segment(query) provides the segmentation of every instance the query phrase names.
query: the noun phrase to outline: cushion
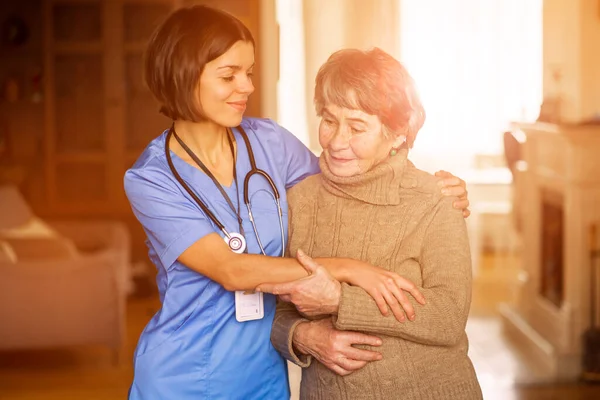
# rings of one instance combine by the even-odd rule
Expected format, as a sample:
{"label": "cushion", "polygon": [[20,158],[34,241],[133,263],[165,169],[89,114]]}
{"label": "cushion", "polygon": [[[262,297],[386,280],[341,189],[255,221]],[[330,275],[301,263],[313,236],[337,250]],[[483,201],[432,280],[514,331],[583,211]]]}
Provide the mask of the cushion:
{"label": "cushion", "polygon": [[57,232],[41,219],[34,216],[24,223],[23,224],[6,229],[0,229],[0,239],[15,238],[50,238],[59,236]]}
{"label": "cushion", "polygon": [[0,241],[0,264],[5,263],[15,264],[17,262],[17,258],[16,254],[13,249],[8,243],[4,241]]}
{"label": "cushion", "polygon": [[70,239],[60,237],[54,238],[9,238],[5,240],[11,247],[19,261],[45,261],[58,260],[73,259],[78,257],[78,252],[76,247]]}
{"label": "cushion", "polygon": [[0,230],[3,230],[12,228],[26,224],[33,216],[33,215],[27,203],[15,186],[10,185],[0,186]]}

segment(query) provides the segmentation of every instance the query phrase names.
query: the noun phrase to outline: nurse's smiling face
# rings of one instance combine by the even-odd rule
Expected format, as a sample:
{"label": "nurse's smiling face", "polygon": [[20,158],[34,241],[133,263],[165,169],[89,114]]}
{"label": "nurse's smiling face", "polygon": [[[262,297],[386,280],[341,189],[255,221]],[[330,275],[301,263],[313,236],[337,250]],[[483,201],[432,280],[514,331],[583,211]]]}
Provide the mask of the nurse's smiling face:
{"label": "nurse's smiling face", "polygon": [[198,98],[201,105],[201,109],[206,118],[222,126],[231,127],[237,126],[241,123],[248,99],[254,88],[252,81],[252,75],[254,64],[254,46],[250,42],[238,41],[225,53],[219,57],[207,63],[201,75],[198,90]]}
{"label": "nurse's smiling face", "polygon": [[319,141],[322,146],[325,160],[329,168],[334,175],[342,177],[348,177],[357,175],[367,172],[388,158],[391,149],[400,145],[404,140],[404,136],[389,137],[382,132],[384,127],[378,116],[358,110],[341,107],[334,104],[327,104],[322,113],[322,117],[319,129]]}

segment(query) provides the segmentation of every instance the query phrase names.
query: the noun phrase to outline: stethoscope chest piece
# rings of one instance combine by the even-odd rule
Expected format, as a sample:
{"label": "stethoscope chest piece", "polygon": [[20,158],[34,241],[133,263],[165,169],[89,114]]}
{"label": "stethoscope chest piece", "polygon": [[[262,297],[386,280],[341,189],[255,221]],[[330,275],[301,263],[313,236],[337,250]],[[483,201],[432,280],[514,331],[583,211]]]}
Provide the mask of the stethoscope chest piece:
{"label": "stethoscope chest piece", "polygon": [[244,237],[239,233],[231,232],[228,237],[224,237],[225,241],[229,247],[234,253],[241,254],[245,252],[246,248],[246,241]]}

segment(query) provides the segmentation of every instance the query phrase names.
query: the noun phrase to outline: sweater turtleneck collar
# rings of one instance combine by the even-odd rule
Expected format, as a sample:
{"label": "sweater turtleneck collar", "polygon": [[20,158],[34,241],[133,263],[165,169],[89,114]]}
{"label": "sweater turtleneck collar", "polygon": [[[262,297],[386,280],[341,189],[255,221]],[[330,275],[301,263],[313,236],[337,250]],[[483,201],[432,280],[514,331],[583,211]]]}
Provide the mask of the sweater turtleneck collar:
{"label": "sweater turtleneck collar", "polygon": [[416,186],[416,177],[406,170],[411,170],[412,163],[407,159],[408,153],[408,149],[404,148],[399,150],[395,156],[390,156],[370,170],[361,174],[349,177],[340,177],[333,174],[329,168],[322,153],[319,161],[325,189],[337,196],[356,199],[370,204],[381,205],[398,205],[400,202],[400,187],[412,187]]}

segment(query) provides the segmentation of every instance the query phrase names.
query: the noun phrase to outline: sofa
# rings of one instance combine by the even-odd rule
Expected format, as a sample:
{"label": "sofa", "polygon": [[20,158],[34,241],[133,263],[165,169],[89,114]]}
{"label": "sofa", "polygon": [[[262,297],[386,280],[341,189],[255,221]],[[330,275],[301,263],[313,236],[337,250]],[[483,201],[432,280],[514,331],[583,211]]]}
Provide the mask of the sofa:
{"label": "sofa", "polygon": [[105,344],[113,353],[115,363],[120,363],[126,338],[126,303],[130,271],[130,239],[125,225],[118,221],[44,221],[33,214],[15,188],[0,187],[0,220],[0,322],[0,351]]}

